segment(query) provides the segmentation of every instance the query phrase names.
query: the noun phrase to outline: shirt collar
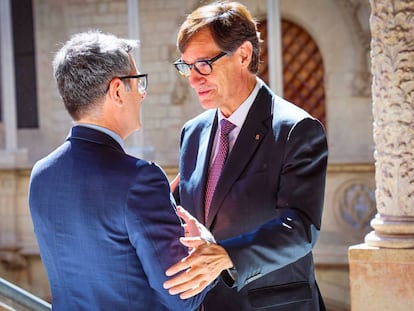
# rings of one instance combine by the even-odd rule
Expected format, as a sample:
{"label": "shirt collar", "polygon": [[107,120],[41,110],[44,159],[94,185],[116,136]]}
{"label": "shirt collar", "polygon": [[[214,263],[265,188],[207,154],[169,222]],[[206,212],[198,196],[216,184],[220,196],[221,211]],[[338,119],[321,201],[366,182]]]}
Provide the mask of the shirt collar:
{"label": "shirt collar", "polygon": [[[263,82],[260,78],[256,77],[256,84],[253,90],[246,100],[226,119],[238,127],[241,128],[253,103],[260,89],[263,84]],[[218,111],[218,120],[219,124],[222,119],[225,118],[221,112],[219,108]]]}
{"label": "shirt collar", "polygon": [[112,131],[104,127],[98,125],[86,123],[76,123],[77,126],[81,126],[91,128],[104,133],[108,135],[114,139],[123,149],[124,147],[124,143],[122,139],[119,135]]}

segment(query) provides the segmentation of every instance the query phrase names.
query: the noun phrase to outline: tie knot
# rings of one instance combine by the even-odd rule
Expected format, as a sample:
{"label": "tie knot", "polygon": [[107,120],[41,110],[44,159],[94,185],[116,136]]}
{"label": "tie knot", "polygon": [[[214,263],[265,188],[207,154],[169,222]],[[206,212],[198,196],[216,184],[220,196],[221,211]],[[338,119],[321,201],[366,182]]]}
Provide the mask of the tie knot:
{"label": "tie knot", "polygon": [[222,119],[220,122],[221,130],[221,134],[224,135],[228,135],[235,127],[235,125],[226,119]]}

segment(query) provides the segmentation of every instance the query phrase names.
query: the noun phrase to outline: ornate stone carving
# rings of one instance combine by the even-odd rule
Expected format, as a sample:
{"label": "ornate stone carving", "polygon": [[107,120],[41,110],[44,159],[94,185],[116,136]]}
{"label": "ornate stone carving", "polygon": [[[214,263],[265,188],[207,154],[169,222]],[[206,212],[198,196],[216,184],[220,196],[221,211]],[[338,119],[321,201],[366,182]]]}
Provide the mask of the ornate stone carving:
{"label": "ornate stone carving", "polygon": [[337,221],[343,228],[347,232],[352,235],[364,236],[370,230],[370,221],[374,216],[376,212],[375,195],[375,187],[371,182],[359,179],[353,179],[342,184],[337,191],[335,201],[338,205],[335,211]]}
{"label": "ornate stone carving", "polygon": [[366,241],[369,245],[399,248],[414,247],[414,236],[414,99],[414,8],[411,0],[380,1],[370,0],[372,9],[371,18],[371,26],[372,38],[371,47],[373,83],[372,87],[374,124],[374,141],[376,145],[375,157],[376,165],[376,180],[377,188],[376,195],[378,214],[371,223],[376,232],[366,236]]}

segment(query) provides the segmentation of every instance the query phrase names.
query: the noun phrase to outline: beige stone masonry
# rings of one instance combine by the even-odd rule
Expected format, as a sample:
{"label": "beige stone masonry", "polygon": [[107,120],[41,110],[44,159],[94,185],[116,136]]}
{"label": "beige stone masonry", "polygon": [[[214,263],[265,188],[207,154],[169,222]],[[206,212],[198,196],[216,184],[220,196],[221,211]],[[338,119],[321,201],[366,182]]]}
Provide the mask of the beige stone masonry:
{"label": "beige stone masonry", "polygon": [[366,244],[363,244],[350,247],[349,252],[350,281],[351,287],[351,311],[379,311],[383,310],[408,311],[414,310],[414,249],[387,249],[367,246]]}

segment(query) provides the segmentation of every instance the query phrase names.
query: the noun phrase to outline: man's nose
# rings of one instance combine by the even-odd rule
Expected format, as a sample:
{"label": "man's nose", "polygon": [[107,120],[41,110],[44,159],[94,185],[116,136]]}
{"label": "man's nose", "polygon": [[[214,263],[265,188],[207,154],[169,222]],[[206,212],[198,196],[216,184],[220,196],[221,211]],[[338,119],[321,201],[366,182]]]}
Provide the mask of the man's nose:
{"label": "man's nose", "polygon": [[193,88],[201,82],[199,81],[205,80],[205,77],[196,71],[193,66],[190,72],[189,77],[188,75],[189,82],[190,84]]}

